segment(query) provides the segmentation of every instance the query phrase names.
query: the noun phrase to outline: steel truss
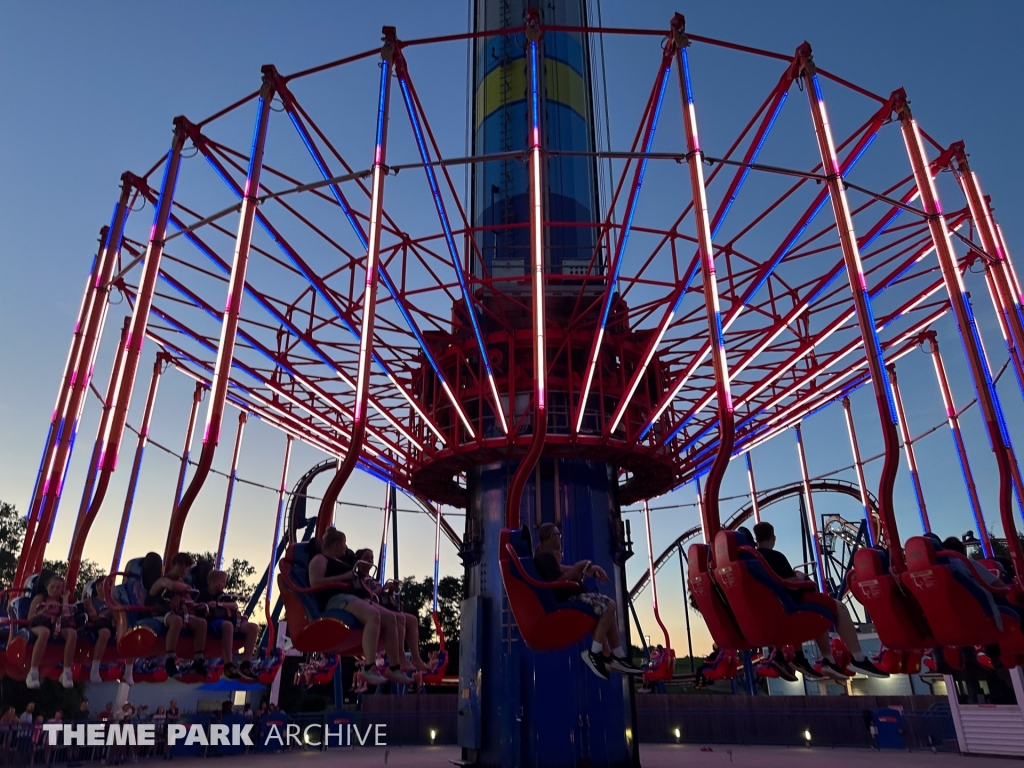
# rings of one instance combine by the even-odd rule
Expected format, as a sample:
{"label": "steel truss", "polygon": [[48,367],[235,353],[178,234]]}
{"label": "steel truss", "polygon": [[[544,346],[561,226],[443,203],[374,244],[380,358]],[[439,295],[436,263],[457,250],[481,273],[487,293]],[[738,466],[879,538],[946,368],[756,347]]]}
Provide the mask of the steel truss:
{"label": "steel truss", "polygon": [[[474,35],[404,41],[386,27],[383,46],[289,76],[265,66],[260,89],[199,123],[177,117],[170,152],[144,174],[127,174],[88,283],[45,445],[18,579],[38,569],[53,525],[112,291],[123,293],[132,311],[115,359],[71,551],[71,580],[115,467],[146,338],[159,347],[161,363],[196,380],[208,395],[198,470],[176,500],[165,552],[176,552],[185,519],[210,470],[228,404],[342,460],[318,519],[322,531],[344,482],[356,466],[427,500],[465,507],[465,471],[486,462],[521,458],[516,490],[541,454],[606,461],[618,468],[623,505],[663,493],[710,472],[703,505],[708,519],[718,520],[718,488],[729,459],[763,443],[866,384],[874,383],[886,440],[897,440],[898,421],[885,371],[953,307],[958,323],[974,324],[961,291],[966,268],[979,259],[1018,379],[1024,391],[1024,296],[1005,243],[961,142],[941,147],[912,123],[903,90],[879,96],[815,67],[808,45],[789,56],[689,34],[678,16],[665,31],[547,27],[534,15],[525,26],[501,31],[523,44],[531,139],[518,151],[469,158],[447,153],[455,143],[431,121],[450,107],[433,84],[427,96],[414,85],[431,77],[425,53]],[[617,163],[615,183],[594,225],[589,269],[564,274],[551,268],[545,244],[558,227],[540,195],[553,153],[545,150],[541,112],[545,33],[554,31],[624,36],[649,60],[653,81],[629,146],[598,154]],[[453,169],[499,160],[524,163],[530,183],[530,254],[520,274],[488,273],[482,243],[494,227],[473,226],[473,207],[453,178]],[[696,114],[713,85],[709,53],[751,57],[774,80],[763,100],[721,145],[721,158],[704,151]],[[997,440],[1001,475],[1020,481],[986,360],[967,345],[986,421]],[[326,89],[336,110],[338,84],[346,85],[345,118],[365,126],[365,145],[340,148],[322,101]],[[646,210],[643,181],[655,175],[687,193]],[[893,466],[888,466],[877,498],[882,519],[891,511]],[[841,108],[847,130],[837,135],[825,109],[825,91]],[[948,168],[957,181],[939,209],[934,182]],[[152,380],[136,462],[140,462],[160,368]],[[913,163],[900,167],[884,149],[905,144]],[[155,209],[151,227],[132,211],[141,201]],[[118,564],[131,506],[126,502],[114,564]],[[808,95],[808,114],[789,96],[796,87]],[[256,107],[252,141],[238,131]],[[667,86],[674,74],[679,80],[678,97]]]}

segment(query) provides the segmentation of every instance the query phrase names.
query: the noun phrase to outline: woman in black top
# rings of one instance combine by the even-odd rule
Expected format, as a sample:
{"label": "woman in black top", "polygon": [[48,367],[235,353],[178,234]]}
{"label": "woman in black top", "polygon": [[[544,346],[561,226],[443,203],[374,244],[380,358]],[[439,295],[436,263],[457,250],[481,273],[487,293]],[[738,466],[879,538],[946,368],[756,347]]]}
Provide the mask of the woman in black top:
{"label": "woman in black top", "polygon": [[[308,569],[309,585],[316,590],[317,604],[321,611],[345,610],[364,625],[362,634],[363,660],[360,667],[369,682],[379,686],[389,681],[409,685],[413,680],[402,672],[400,664],[395,662],[403,657],[394,614],[379,606],[359,597],[354,588],[361,577],[356,568],[355,555],[347,549],[345,534],[332,527],[324,535],[320,552],[311,559]],[[376,673],[372,665],[381,635],[391,664],[384,677]]]}

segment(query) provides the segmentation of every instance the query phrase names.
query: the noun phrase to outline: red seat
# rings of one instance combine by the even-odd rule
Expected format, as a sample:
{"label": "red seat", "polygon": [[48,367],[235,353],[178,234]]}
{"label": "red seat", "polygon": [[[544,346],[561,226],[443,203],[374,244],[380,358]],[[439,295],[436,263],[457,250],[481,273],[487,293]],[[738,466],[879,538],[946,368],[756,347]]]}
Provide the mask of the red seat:
{"label": "red seat", "polygon": [[707,665],[703,672],[704,677],[710,680],[731,680],[736,676],[739,664],[739,657],[737,652],[729,650],[720,650],[717,655],[714,661]]}
{"label": "red seat", "polygon": [[832,598],[814,590],[812,586],[798,591],[777,576],[753,547],[741,545],[736,531],[722,530],[715,537],[715,581],[721,588],[743,634],[754,647],[765,646],[799,645],[828,631],[835,622],[836,604]]}
{"label": "red seat", "polygon": [[676,655],[672,649],[666,648],[662,653],[656,665],[647,670],[643,674],[643,681],[645,684],[661,682],[671,682],[674,676],[675,670]]}
{"label": "red seat", "polygon": [[506,529],[501,532],[499,558],[503,582],[511,611],[526,646],[531,650],[541,652],[563,650],[576,644],[590,634],[596,625],[597,618],[589,608],[578,601],[558,603],[551,591],[556,588],[571,589],[577,586],[574,582],[546,582],[541,580],[532,565],[532,558],[521,558],[513,545],[513,536],[517,543],[522,532]]}
{"label": "red seat", "polygon": [[362,625],[347,611],[319,611],[315,598],[316,590],[308,586],[309,543],[291,544],[281,561],[278,581],[281,597],[284,604],[288,635],[294,648],[305,653],[325,653],[330,652],[350,656],[362,656]]}
{"label": "red seat", "polygon": [[754,647],[743,635],[737,624],[734,616],[716,586],[710,570],[710,547],[701,543],[695,543],[688,549],[687,566],[687,584],[712,637],[719,647],[734,650],[745,650]]}
{"label": "red seat", "polygon": [[898,578],[890,573],[885,553],[875,548],[861,548],[854,554],[854,566],[848,577],[848,584],[853,594],[867,610],[875,626],[882,644],[891,651],[921,651],[937,645],[923,611],[914,596],[908,592]]}
{"label": "red seat", "polygon": [[[1004,655],[1004,663],[1008,666],[1015,666],[1014,655],[1024,653],[1024,636],[1021,632],[1020,614],[1016,608],[1018,596],[1013,588],[990,586],[975,576],[971,561],[958,553],[939,549],[927,537],[915,537],[908,541],[905,549],[908,569],[902,576],[904,584],[918,599],[939,644],[953,647],[998,644]],[[1000,614],[1002,629],[998,626],[989,595],[997,602],[995,608]]]}

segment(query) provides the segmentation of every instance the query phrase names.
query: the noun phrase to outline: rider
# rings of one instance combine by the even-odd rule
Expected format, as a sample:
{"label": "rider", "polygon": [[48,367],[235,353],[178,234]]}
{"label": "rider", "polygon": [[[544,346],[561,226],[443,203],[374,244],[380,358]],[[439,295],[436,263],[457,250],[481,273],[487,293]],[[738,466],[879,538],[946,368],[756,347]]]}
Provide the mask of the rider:
{"label": "rider", "polygon": [[590,649],[583,652],[582,657],[587,666],[599,677],[608,681],[610,670],[625,674],[643,674],[641,670],[631,663],[619,637],[616,604],[611,598],[598,593],[585,591],[582,580],[587,577],[595,577],[601,584],[609,581],[607,574],[602,568],[588,560],[582,560],[571,566],[562,565],[563,554],[560,530],[552,523],[543,523],[538,530],[540,544],[532,562],[541,578],[547,582],[562,581],[577,582],[572,589],[556,588],[552,590],[555,600],[561,603],[580,603],[599,618],[592,634],[592,643]]}
{"label": "rider", "polygon": [[[789,592],[795,602],[799,603],[805,591],[813,582],[806,574],[795,572],[785,555],[775,550],[776,539],[774,528],[770,523],[762,521],[754,526],[754,534],[759,554],[779,578],[794,587]],[[871,677],[888,678],[888,674],[878,668],[864,654],[854,625],[846,607],[842,602],[836,601],[836,629],[853,657],[853,661],[848,665],[851,669]],[[833,655],[828,630],[814,639],[822,656],[822,672],[839,681],[845,681],[849,676],[837,663]],[[794,659],[794,665],[804,673],[807,660],[801,652]]]}
{"label": "rider", "polygon": [[[219,633],[222,640],[222,651],[225,662],[222,675],[230,680],[241,675],[246,678],[255,679],[251,664],[260,628],[241,615],[236,600],[225,592],[229,575],[223,570],[213,570],[208,574],[206,589],[200,591],[200,601],[208,605],[208,629],[215,637]],[[244,643],[242,661],[236,666],[234,637],[236,632],[244,637]]]}
{"label": "rider", "polygon": [[30,689],[37,689],[41,686],[39,669],[47,644],[52,636],[59,636],[64,638],[63,670],[60,677],[61,685],[68,690],[74,686],[72,667],[77,640],[77,632],[72,622],[66,622],[62,627],[62,620],[69,618],[68,594],[65,589],[65,579],[50,572],[45,582],[40,585],[40,591],[33,597],[29,607],[28,618],[30,631],[37,636],[32,650],[30,666],[25,685]]}
{"label": "rider", "polygon": [[396,660],[402,658],[400,640],[398,636],[394,614],[380,606],[360,598],[353,590],[360,577],[356,570],[356,554],[347,548],[345,534],[332,527],[323,536],[321,551],[311,559],[308,568],[309,585],[315,589],[318,608],[321,612],[329,610],[345,610],[363,624],[363,661],[359,668],[370,684],[383,685],[389,680],[404,685],[411,685],[413,680],[402,672],[400,664],[393,662],[382,678],[370,664],[376,655],[378,640],[382,634],[389,659]]}
{"label": "rider", "polygon": [[373,550],[367,548],[356,551],[356,569],[360,576],[356,591],[359,596],[376,602],[381,606],[395,615],[396,629],[399,638],[403,639],[411,657],[411,664],[403,655],[401,661],[408,663],[401,665],[408,674],[414,671],[429,671],[429,667],[422,659],[419,647],[419,622],[415,616],[401,611],[397,593],[400,589],[400,583],[394,580],[390,580],[382,586],[378,580],[368,575],[374,564]]}
{"label": "rider", "polygon": [[178,675],[176,647],[182,629],[192,630],[194,643],[194,657],[192,665],[192,672],[202,677],[208,676],[204,655],[207,627],[205,620],[189,613],[189,607],[193,604],[190,598],[191,587],[184,581],[184,575],[195,563],[194,557],[185,552],[179,552],[171,558],[167,572],[155,581],[148,592],[145,604],[154,607],[156,615],[161,618],[167,628],[165,669],[169,678]]}

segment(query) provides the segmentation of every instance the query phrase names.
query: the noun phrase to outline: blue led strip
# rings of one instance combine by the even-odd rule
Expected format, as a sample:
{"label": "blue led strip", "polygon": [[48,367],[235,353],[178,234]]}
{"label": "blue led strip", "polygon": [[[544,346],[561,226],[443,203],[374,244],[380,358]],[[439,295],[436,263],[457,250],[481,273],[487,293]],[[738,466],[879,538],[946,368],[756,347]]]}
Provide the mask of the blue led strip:
{"label": "blue led strip", "polygon": [[[487,377],[493,381],[493,374],[478,319],[472,301],[471,295],[449,220],[438,185],[435,172],[425,142],[416,108],[411,96],[406,75],[400,74],[398,79],[424,168],[438,215],[443,229],[446,242],[456,273]],[[495,409],[502,409],[500,402],[495,402]]]}

